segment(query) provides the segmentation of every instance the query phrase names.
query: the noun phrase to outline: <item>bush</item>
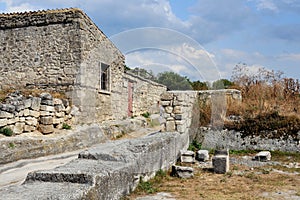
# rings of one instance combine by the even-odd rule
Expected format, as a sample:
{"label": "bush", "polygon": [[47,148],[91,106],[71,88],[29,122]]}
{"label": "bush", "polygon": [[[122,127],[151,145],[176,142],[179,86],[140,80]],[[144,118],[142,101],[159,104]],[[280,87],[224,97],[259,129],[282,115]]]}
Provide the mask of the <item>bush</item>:
{"label": "bush", "polygon": [[65,123],[63,123],[62,129],[66,129],[67,130],[71,129],[71,126]]}
{"label": "bush", "polygon": [[234,129],[243,133],[243,136],[254,136],[252,135],[260,136],[266,138],[279,138],[283,137],[286,140],[288,136],[292,136],[293,138],[297,138],[297,134],[300,129],[300,119],[295,116],[283,116],[278,114],[278,112],[267,113],[258,115],[254,118],[248,117],[241,121],[233,123],[228,123],[224,126],[229,129]]}
{"label": "bush", "polygon": [[150,117],[150,113],[148,112],[141,114],[143,117],[148,118]]}
{"label": "bush", "polygon": [[199,143],[195,140],[194,139],[190,145],[189,144],[188,150],[193,151],[197,151],[201,149],[201,144]]}
{"label": "bush", "polygon": [[8,136],[8,137],[13,135],[13,131],[9,128],[4,128],[0,129],[0,134],[2,134],[6,136]]}

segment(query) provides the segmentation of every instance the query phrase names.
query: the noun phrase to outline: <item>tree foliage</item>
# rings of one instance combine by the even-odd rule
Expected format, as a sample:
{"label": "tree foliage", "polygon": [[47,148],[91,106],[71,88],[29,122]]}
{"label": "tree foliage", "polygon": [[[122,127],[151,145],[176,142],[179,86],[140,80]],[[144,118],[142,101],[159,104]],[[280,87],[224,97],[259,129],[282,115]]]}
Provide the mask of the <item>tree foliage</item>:
{"label": "tree foliage", "polygon": [[171,90],[192,90],[192,86],[191,86],[189,81],[187,77],[183,77],[176,73],[171,71],[167,71],[165,72],[159,73],[157,76],[157,82],[167,86],[168,89]]}

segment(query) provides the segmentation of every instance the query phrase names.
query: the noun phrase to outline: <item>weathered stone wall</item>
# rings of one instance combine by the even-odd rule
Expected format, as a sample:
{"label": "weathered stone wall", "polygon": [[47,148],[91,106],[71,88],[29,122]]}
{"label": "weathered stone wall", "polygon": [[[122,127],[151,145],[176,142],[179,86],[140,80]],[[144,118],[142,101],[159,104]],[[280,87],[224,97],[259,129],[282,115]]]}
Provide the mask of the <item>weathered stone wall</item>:
{"label": "weathered stone wall", "polygon": [[[65,9],[61,10],[42,11],[22,13],[4,14],[0,14],[0,81],[1,83],[0,90],[11,89],[30,88],[45,89],[49,91],[63,91],[79,109],[76,119],[76,123],[89,123],[116,118],[114,112],[118,108],[116,104],[112,103],[120,98],[119,90],[122,85],[122,78],[124,62],[124,57],[121,53],[98,28],[85,13],[78,9]],[[111,91],[105,92],[100,91],[100,63],[102,62],[110,66],[111,70],[110,81],[111,87]]]}
{"label": "weathered stone wall", "polygon": [[49,90],[67,90],[72,88],[75,83],[76,74],[78,73],[81,54],[80,49],[81,44],[80,39],[79,25],[78,21],[80,17],[80,13],[75,10],[68,10],[64,11],[31,12],[18,14],[0,14],[0,74],[1,72],[0,80],[1,84],[0,89],[18,89],[30,86],[37,88],[46,88]]}
{"label": "weathered stone wall", "polygon": [[[213,130],[209,128],[201,127],[199,129],[201,137],[198,137],[198,141],[202,143],[202,147],[207,149],[222,148],[227,148],[231,150],[269,150],[273,151],[294,152],[300,152],[300,132],[298,132],[298,138],[292,138],[290,137],[285,139],[283,138],[265,138],[258,136],[250,136],[244,137],[242,133],[237,131],[231,130]],[[272,136],[272,132],[270,132],[269,135]]]}
{"label": "weathered stone wall", "polygon": [[27,132],[39,131],[44,134],[53,133],[55,128],[58,129],[62,129],[64,123],[71,125],[73,119],[73,115],[74,110],[66,99],[53,98],[50,94],[46,93],[41,94],[40,97],[30,97],[26,98],[22,96],[19,92],[15,92],[8,96],[5,103],[0,103],[0,129],[5,128],[10,128],[13,132],[13,134],[21,134]]}
{"label": "weathered stone wall", "polygon": [[163,94],[161,98],[161,105],[164,111],[163,116],[166,121],[165,126],[165,131],[176,131],[180,133],[189,133],[191,141],[198,134],[198,130],[200,126],[199,121],[200,116],[199,107],[199,101],[209,104],[213,104],[212,108],[212,112],[218,114],[218,116],[225,116],[226,113],[222,113],[226,107],[226,101],[230,101],[241,102],[241,95],[240,91],[236,90],[207,90],[205,91],[169,91]]}
{"label": "weathered stone wall", "polygon": [[163,85],[157,83],[143,78],[133,74],[129,72],[126,72],[123,77],[123,82],[122,93],[121,99],[119,99],[113,104],[118,104],[118,102],[122,102],[119,108],[123,108],[118,113],[122,113],[122,117],[128,116],[128,104],[129,100],[128,91],[128,87],[130,87],[130,83],[132,83],[132,92],[133,90],[132,97],[132,111],[131,116],[138,116],[142,114],[147,112],[151,114],[159,113],[159,108],[158,103],[160,100],[161,96],[167,89],[167,87]]}

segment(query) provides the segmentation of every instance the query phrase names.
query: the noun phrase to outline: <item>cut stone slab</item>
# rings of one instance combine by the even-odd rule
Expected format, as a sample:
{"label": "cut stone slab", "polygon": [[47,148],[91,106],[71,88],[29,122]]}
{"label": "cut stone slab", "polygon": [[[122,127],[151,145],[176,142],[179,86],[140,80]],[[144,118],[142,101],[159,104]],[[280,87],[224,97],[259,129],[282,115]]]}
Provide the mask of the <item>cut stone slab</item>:
{"label": "cut stone slab", "polygon": [[222,155],[229,156],[229,150],[228,149],[224,149],[222,150],[215,150],[214,155]]}
{"label": "cut stone slab", "polygon": [[198,152],[197,150],[196,156],[196,160],[201,161],[199,162],[204,162],[209,160],[209,154],[208,150],[199,150]]}
{"label": "cut stone slab", "polygon": [[180,157],[180,161],[183,163],[194,163],[195,161],[195,153],[192,151],[187,151],[181,150],[180,152],[181,156]]}
{"label": "cut stone slab", "polygon": [[215,173],[220,174],[224,174],[229,171],[229,156],[225,155],[217,155],[212,158],[212,162],[214,170]]}
{"label": "cut stone slab", "polygon": [[254,160],[260,161],[264,162],[272,160],[271,159],[271,153],[268,151],[262,151],[258,153],[257,153],[254,158]]}
{"label": "cut stone slab", "polygon": [[183,178],[191,178],[195,175],[193,173],[194,169],[192,167],[188,167],[180,166],[173,165],[172,168],[171,175],[176,177]]}

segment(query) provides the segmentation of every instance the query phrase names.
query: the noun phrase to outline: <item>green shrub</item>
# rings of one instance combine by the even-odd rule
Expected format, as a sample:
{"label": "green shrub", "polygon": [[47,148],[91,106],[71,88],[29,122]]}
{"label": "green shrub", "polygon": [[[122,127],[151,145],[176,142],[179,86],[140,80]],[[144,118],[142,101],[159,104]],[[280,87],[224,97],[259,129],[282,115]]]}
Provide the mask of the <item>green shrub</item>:
{"label": "green shrub", "polygon": [[0,134],[2,134],[6,136],[12,136],[13,135],[13,131],[9,128],[3,128],[1,129],[0,130]]}
{"label": "green shrub", "polygon": [[71,129],[71,126],[65,123],[63,123],[62,129],[66,129],[67,130]]}
{"label": "green shrub", "polygon": [[150,113],[148,112],[141,114],[143,117],[148,118],[150,117]]}
{"label": "green shrub", "polygon": [[189,144],[188,150],[193,151],[197,151],[201,149],[201,144],[195,140],[194,139],[190,145]]}

